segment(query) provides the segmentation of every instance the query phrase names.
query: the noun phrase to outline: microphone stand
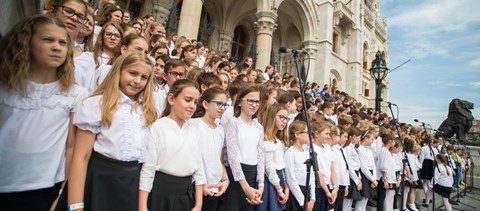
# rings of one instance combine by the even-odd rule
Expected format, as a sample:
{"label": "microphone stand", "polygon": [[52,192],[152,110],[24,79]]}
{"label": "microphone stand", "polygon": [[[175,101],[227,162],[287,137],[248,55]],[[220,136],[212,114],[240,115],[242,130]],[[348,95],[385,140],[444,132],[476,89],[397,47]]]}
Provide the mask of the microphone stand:
{"label": "microphone stand", "polygon": [[[305,185],[306,189],[304,195],[304,210],[307,211],[308,207],[307,205],[310,198],[309,196],[310,188],[310,179],[311,169],[312,165],[315,177],[315,178],[319,177],[317,173],[319,169],[317,161],[317,156],[314,150],[312,131],[309,117],[307,111],[307,106],[306,102],[304,89],[306,84],[306,79],[302,78],[300,71],[299,64],[298,65],[299,55],[298,57],[299,52],[293,49],[292,54],[293,52],[294,62],[296,67],[296,71],[299,78],[300,89],[302,100],[302,107],[305,114],[305,118],[307,126],[308,133],[309,139],[309,153],[310,157],[305,162],[307,168],[306,183]],[[312,182],[317,181],[316,187],[320,187],[319,178]]]}
{"label": "microphone stand", "polygon": [[[434,211],[435,209],[435,191],[434,193],[435,179],[434,177],[435,173],[435,167],[439,168],[438,167],[436,160],[435,154],[432,147],[432,141],[430,137],[427,133],[426,125],[423,121],[422,124],[422,126],[424,130],[430,149],[431,152],[433,157],[433,164],[434,170],[433,168],[432,185],[433,183],[432,192],[433,192],[432,197],[432,210]],[[428,194],[428,189],[427,192]],[[428,187],[428,184],[427,185]]]}
{"label": "microphone stand", "polygon": [[[402,145],[404,155],[404,159],[402,159],[402,165],[401,182],[401,186],[400,188],[402,201],[401,202],[401,209],[399,210],[404,210],[403,204],[403,200],[405,196],[404,192],[404,188],[405,170],[405,164],[407,164],[409,168],[411,174],[415,173],[417,172],[412,172],[412,169],[408,160],[407,154],[405,148],[403,140],[401,136],[400,130],[398,125],[396,121],[395,120],[395,125],[397,132],[398,138],[399,138]],[[389,103],[388,106],[391,113],[392,117],[394,120],[396,119],[393,112],[392,105],[393,104]],[[398,114],[397,117],[398,119]]]}

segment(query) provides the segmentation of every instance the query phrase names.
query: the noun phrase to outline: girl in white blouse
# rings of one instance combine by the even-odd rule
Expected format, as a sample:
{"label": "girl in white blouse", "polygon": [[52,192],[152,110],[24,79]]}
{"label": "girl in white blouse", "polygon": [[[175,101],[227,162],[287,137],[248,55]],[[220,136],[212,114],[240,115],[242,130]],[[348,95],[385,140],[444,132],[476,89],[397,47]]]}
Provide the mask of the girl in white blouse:
{"label": "girl in white blouse", "polygon": [[196,115],[202,116],[201,118],[191,119],[192,123],[196,126],[199,131],[199,145],[206,177],[206,183],[203,187],[203,196],[202,210],[210,210],[214,211],[220,208],[219,202],[222,201],[221,198],[229,186],[229,181],[225,167],[223,163],[223,149],[225,145],[225,141],[224,128],[220,125],[215,124],[215,120],[221,117],[226,109],[230,106],[227,102],[227,93],[219,87],[215,87],[205,90],[201,97],[200,97]]}
{"label": "girl in white blouse", "polygon": [[[287,183],[293,196],[287,202],[287,210],[292,211],[299,211],[303,210],[304,206],[307,206],[307,210],[311,211],[313,209],[315,201],[315,178],[313,168],[309,169],[311,170],[309,181],[310,191],[309,195],[304,195],[305,191],[306,191],[307,169],[305,162],[309,157],[309,140],[307,126],[305,122],[299,121],[294,121],[289,127],[289,137],[292,142],[291,145],[285,153],[284,160],[285,158],[285,170]],[[307,205],[304,204],[305,197],[310,199]]]}
{"label": "girl in white blouse", "polygon": [[74,138],[73,117],[74,109],[88,94],[86,90],[74,84],[73,76],[74,72],[72,57],[72,49],[66,27],[61,20],[51,16],[32,16],[18,22],[3,39],[0,45],[0,117],[0,157],[2,168],[0,175],[0,200],[1,210],[49,210],[68,174],[73,148]]}
{"label": "girl in white blouse", "polygon": [[[452,191],[453,179],[453,171],[448,165],[445,155],[437,154],[436,156],[436,160],[438,164],[434,170],[434,177],[435,185],[433,186],[431,181],[429,184],[429,191],[432,191],[432,186],[436,194],[442,195],[442,200],[447,211],[452,211],[452,207],[449,201],[449,196]],[[427,197],[426,201],[427,203],[432,199],[429,197]]]}
{"label": "girl in white blouse", "polygon": [[284,105],[272,104],[264,113],[264,117],[262,124],[264,126],[265,138],[264,146],[265,162],[265,186],[262,198],[263,203],[257,207],[257,211],[269,211],[282,210],[286,209],[285,204],[289,198],[290,192],[288,187],[285,182],[284,175],[285,163],[284,158],[285,146],[289,146],[288,137],[286,127],[288,120],[288,110]]}
{"label": "girl in white blouse", "polygon": [[377,206],[377,210],[383,210],[388,211],[393,210],[393,204],[395,192],[395,185],[397,182],[395,171],[395,160],[390,150],[395,146],[396,142],[391,134],[387,134],[382,137],[383,147],[380,151],[379,156],[377,162],[377,177],[379,184],[377,188],[378,194]]}
{"label": "girl in white blouse", "polygon": [[344,154],[342,146],[345,144],[348,139],[348,131],[344,127],[340,126],[339,127],[333,126],[331,130],[332,144],[332,160],[334,161],[336,176],[337,174],[337,179],[339,186],[338,190],[337,197],[334,204],[334,210],[343,210],[343,205],[344,197],[348,195],[348,186],[350,185],[349,174],[349,167]]}
{"label": "girl in white blouse", "polygon": [[238,93],[234,106],[234,118],[227,118],[225,126],[226,143],[228,162],[229,166],[227,170],[230,182],[230,186],[227,190],[223,206],[225,209],[233,211],[238,210],[253,210],[255,205],[260,204],[264,186],[264,180],[265,164],[263,147],[264,141],[264,129],[255,118],[260,104],[259,96],[260,90],[258,86],[247,86]]}
{"label": "girl in white blouse", "polygon": [[112,70],[107,76],[107,78],[90,97],[84,100],[77,108],[73,123],[78,128],[68,190],[68,200],[71,210],[82,208],[86,210],[129,210],[138,209],[138,185],[141,167],[145,159],[148,136],[148,129],[158,117],[156,112],[152,97],[153,87],[153,64],[150,59],[143,54],[135,53],[127,53],[118,58],[113,65]]}
{"label": "girl in white blouse", "polygon": [[[198,128],[189,120],[195,111],[199,95],[196,82],[186,79],[182,79],[174,82],[167,95],[167,105],[162,115],[163,117],[155,122],[150,129],[148,149],[145,161],[141,171],[140,178],[139,210],[144,211],[148,209],[151,211],[181,211],[192,210],[197,211],[201,210],[202,204],[203,186],[206,182],[204,168],[199,143],[199,135]],[[189,191],[193,180],[195,183],[195,195],[193,196]]]}
{"label": "girl in white blouse", "polygon": [[347,162],[349,166],[349,172],[350,180],[349,193],[344,200],[343,206],[343,210],[350,210],[354,200],[360,200],[361,198],[360,192],[363,186],[361,179],[360,172],[360,161],[357,150],[356,151],[355,145],[358,144],[361,138],[362,134],[361,130],[356,127],[351,126],[348,131],[348,136],[349,138],[343,147],[344,152]]}
{"label": "girl in white blouse", "polygon": [[358,147],[358,153],[360,161],[361,167],[361,172],[363,188],[361,192],[362,198],[361,200],[356,202],[355,210],[358,211],[366,210],[367,203],[369,199],[372,199],[376,197],[376,188],[378,184],[376,175],[377,173],[375,161],[373,152],[367,148],[373,143],[374,139],[373,134],[368,131],[362,136],[361,143]]}
{"label": "girl in white blouse", "polygon": [[[416,190],[418,188],[420,188],[419,183],[419,179],[417,171],[420,167],[417,157],[420,152],[420,145],[416,144],[413,140],[408,139],[404,139],[404,144],[406,152],[406,157],[408,161],[405,166],[406,174],[404,181],[404,190],[403,207],[412,210],[417,211],[416,204],[415,206]],[[408,198],[408,204],[406,203]]]}
{"label": "girl in white blouse", "polygon": [[338,190],[338,186],[335,168],[330,153],[330,148],[328,144],[330,137],[330,123],[323,121],[312,121],[311,127],[314,140],[314,150],[317,154],[317,159],[319,170],[318,174],[320,185],[321,186],[316,188],[316,199],[314,209],[316,211],[324,211],[328,210],[329,204],[333,204],[336,198]]}

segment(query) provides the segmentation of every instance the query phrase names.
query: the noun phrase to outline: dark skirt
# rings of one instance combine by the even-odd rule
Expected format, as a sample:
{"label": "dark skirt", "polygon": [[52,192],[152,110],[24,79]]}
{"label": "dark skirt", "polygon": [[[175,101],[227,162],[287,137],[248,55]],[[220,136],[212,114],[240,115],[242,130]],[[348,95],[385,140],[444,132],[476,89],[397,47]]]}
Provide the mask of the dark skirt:
{"label": "dark skirt", "polygon": [[421,177],[421,179],[430,180],[433,178],[434,162],[433,160],[425,159],[422,164],[422,167],[420,171]]}
{"label": "dark skirt", "polygon": [[[290,194],[289,198],[286,204],[287,209],[285,210],[292,211],[302,211],[304,210],[297,200],[296,199],[293,194]],[[306,189],[306,187],[301,185],[299,185],[300,189],[301,189],[302,193],[305,193]],[[309,198],[311,197],[309,196],[305,196]],[[310,195],[309,193],[308,195]]]}
{"label": "dark skirt", "polygon": [[325,193],[323,189],[321,188],[316,188],[315,192],[316,200],[314,206],[313,211],[327,211],[328,209],[328,201]]}
{"label": "dark skirt", "polygon": [[85,211],[94,210],[138,210],[139,179],[142,164],[137,161],[124,162],[109,158],[96,152],[92,152],[92,153],[88,166],[85,184],[84,195]]}
{"label": "dark skirt", "polygon": [[194,206],[194,202],[193,193],[191,192],[192,176],[179,177],[170,175],[159,171],[157,171],[154,180],[152,189],[148,199],[148,209],[151,211],[187,211],[191,210]]}
{"label": "dark skirt", "polygon": [[220,210],[222,200],[224,195],[223,195],[219,197],[211,196],[203,196],[202,211],[215,211]]}
{"label": "dark skirt", "polygon": [[435,184],[434,189],[435,192],[443,197],[448,198],[450,197],[450,193],[452,192],[452,187],[448,187],[442,186],[438,184]]}
{"label": "dark skirt", "polygon": [[[264,184],[265,182],[264,190],[262,195],[262,199],[263,203],[257,206],[256,209],[258,211],[274,211],[285,210],[286,208],[285,204],[280,204],[278,200],[278,194],[276,188],[269,181],[267,176],[265,174]],[[284,183],[284,179],[283,170],[277,170],[276,172],[280,180],[280,185],[284,190],[285,188]]]}
{"label": "dark skirt", "polygon": [[[358,201],[362,199],[362,197],[361,193],[357,190],[357,186],[355,182],[351,179],[350,180],[350,185],[348,191],[349,191],[348,194],[345,198],[352,199],[355,201]],[[359,175],[359,171],[355,171],[357,175]]]}
{"label": "dark skirt", "polygon": [[[231,182],[225,194],[224,201],[222,205],[222,210],[235,211],[254,211],[254,206],[248,203],[246,199],[246,196],[238,181],[234,180],[231,168],[227,167],[227,172],[229,179]],[[257,165],[251,165],[241,164],[242,170],[246,180],[250,187],[257,188],[257,180],[256,182],[257,174]]]}
{"label": "dark skirt", "polygon": [[343,208],[344,195],[346,187],[347,186],[339,186],[339,190],[338,191],[336,200],[334,204],[334,210],[339,211],[341,211]]}
{"label": "dark skirt", "polygon": [[[362,171],[361,174],[362,180],[361,178],[362,184],[362,189],[360,192],[362,197],[369,198],[367,199],[372,199],[376,198],[377,194],[376,189],[371,188],[371,186],[372,182],[366,178]],[[372,172],[373,172],[373,170],[369,170]]]}

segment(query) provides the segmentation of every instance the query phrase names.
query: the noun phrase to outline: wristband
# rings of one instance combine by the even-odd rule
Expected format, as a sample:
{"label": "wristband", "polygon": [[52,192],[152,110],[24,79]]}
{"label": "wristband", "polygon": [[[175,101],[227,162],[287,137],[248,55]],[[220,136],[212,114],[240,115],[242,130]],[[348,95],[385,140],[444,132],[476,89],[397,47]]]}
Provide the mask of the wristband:
{"label": "wristband", "polygon": [[276,189],[277,193],[283,193],[283,188],[281,187],[278,189]]}
{"label": "wristband", "polygon": [[84,208],[84,204],[85,203],[82,202],[78,203],[72,204],[68,206],[68,210],[71,211],[79,209],[83,209]]}
{"label": "wristband", "polygon": [[259,183],[258,186],[258,188],[263,188],[264,187],[264,183]]}
{"label": "wristband", "polygon": [[60,189],[58,195],[61,195],[63,191],[63,189]]}
{"label": "wristband", "polygon": [[221,182],[226,182],[228,185],[230,182],[229,178],[224,178],[226,179],[221,180]]}

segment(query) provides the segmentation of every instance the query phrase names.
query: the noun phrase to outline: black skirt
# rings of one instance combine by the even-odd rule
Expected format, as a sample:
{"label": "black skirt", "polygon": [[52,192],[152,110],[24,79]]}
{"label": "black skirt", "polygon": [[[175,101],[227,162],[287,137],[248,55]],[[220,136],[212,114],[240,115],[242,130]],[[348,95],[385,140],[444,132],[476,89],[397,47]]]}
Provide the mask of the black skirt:
{"label": "black skirt", "polygon": [[[362,180],[361,178],[362,184],[362,189],[360,192],[362,197],[369,198],[367,199],[372,199],[376,198],[377,194],[376,189],[371,188],[371,186],[372,182],[369,180],[367,178],[363,173],[362,171],[361,174]],[[373,170],[370,170],[370,171],[372,174],[373,176]]]}
{"label": "black skirt", "polygon": [[85,184],[84,197],[85,211],[94,210],[138,210],[139,179],[142,164],[137,161],[124,162],[109,158],[96,152],[92,152],[92,153],[88,166]]}
{"label": "black skirt", "polygon": [[[238,181],[234,181],[233,174],[230,167],[226,168],[229,179],[231,181],[229,186],[226,191],[222,205],[222,210],[235,211],[254,211],[254,206],[248,203],[246,199],[246,196]],[[246,180],[250,187],[257,188],[257,180],[256,182],[257,174],[257,165],[251,165],[241,164],[242,170]]]}
{"label": "black skirt", "polygon": [[433,178],[434,162],[433,160],[425,159],[422,164],[422,167],[420,171],[421,177],[421,179],[430,180]]}
{"label": "black skirt", "polygon": [[[293,194],[290,194],[290,195],[287,201],[286,205],[287,211],[303,211],[304,209],[302,207],[296,199]],[[299,185],[300,189],[301,189],[302,193],[305,193],[306,189],[306,187],[301,185]],[[309,196],[305,196],[309,198],[311,197]],[[309,193],[308,195],[310,195]]]}
{"label": "black skirt", "polygon": [[435,192],[443,197],[448,198],[450,197],[450,194],[452,190],[452,187],[448,187],[442,186],[438,184],[435,184],[434,189]]}
{"label": "black skirt", "polygon": [[159,171],[157,171],[154,180],[152,190],[149,196],[147,204],[150,211],[189,211],[194,207],[194,203],[193,194],[191,191],[192,180],[192,176],[179,177],[170,175]]}
{"label": "black skirt", "polygon": [[[351,179],[350,178],[350,183],[348,191],[349,191],[347,196],[344,198],[350,199],[354,199],[352,200],[357,201],[362,200],[362,196],[360,192],[357,190],[357,186],[355,182]],[[357,175],[357,176],[359,175],[359,171],[356,170],[355,172]]]}

